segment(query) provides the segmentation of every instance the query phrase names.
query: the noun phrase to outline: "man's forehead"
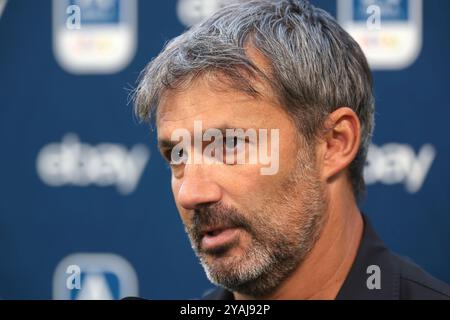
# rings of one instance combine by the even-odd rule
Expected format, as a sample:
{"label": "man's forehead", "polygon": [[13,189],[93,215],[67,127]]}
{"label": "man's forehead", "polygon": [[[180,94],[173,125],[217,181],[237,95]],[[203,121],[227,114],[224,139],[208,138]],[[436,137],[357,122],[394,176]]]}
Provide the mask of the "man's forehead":
{"label": "man's forehead", "polygon": [[237,118],[246,117],[257,111],[261,114],[261,108],[259,99],[250,96],[237,90],[228,89],[221,91],[214,90],[206,86],[202,87],[191,87],[180,92],[174,91],[165,93],[157,109],[156,116],[157,125],[168,125],[172,122],[178,122],[200,120],[213,120],[218,117],[232,120]]}
{"label": "man's forehead", "polygon": [[[197,93],[188,89],[186,92],[172,93],[167,94],[161,101],[157,110],[157,124],[187,120],[201,117],[213,112],[218,112],[220,107],[221,101],[215,101],[209,97]],[[213,108],[213,103],[215,104],[215,108]]]}

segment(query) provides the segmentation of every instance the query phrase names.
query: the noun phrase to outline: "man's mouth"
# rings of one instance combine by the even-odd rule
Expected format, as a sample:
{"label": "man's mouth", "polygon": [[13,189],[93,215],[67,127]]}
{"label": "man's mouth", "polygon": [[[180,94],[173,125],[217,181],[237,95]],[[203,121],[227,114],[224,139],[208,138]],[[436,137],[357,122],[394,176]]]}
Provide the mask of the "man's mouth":
{"label": "man's mouth", "polygon": [[219,247],[224,246],[235,240],[239,231],[239,228],[233,227],[218,227],[214,228],[207,228],[202,231],[201,246],[203,250],[212,250]]}

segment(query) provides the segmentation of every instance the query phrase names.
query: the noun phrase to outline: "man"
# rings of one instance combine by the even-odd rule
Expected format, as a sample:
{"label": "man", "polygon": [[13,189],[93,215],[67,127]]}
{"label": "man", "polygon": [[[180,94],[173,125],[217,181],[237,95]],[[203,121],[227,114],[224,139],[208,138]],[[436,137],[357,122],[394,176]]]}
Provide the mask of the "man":
{"label": "man", "polygon": [[195,26],[169,43],[160,55],[153,60],[144,71],[135,94],[136,111],[141,118],[147,120],[155,113],[161,153],[171,165],[174,198],[194,250],[201,262],[209,280],[221,287],[204,298],[212,299],[450,299],[450,290],[447,285],[433,278],[413,264],[391,253],[378,238],[366,217],[359,212],[358,203],[364,192],[363,169],[373,128],[374,103],[371,74],[366,60],[359,46],[336,22],[330,15],[304,1],[262,1],[242,1],[222,9],[202,24]]}

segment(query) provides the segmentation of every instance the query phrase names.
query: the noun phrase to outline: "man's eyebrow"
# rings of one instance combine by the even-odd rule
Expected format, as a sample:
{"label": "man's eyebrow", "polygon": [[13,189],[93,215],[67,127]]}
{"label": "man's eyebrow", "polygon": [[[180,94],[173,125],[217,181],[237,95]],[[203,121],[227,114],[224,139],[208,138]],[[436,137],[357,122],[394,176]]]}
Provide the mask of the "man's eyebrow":
{"label": "man's eyebrow", "polygon": [[165,149],[170,149],[174,147],[176,143],[170,140],[166,139],[158,139],[158,147],[160,150]]}
{"label": "man's eyebrow", "polygon": [[[203,130],[202,135],[209,129],[218,129],[221,133],[225,138],[227,134],[227,130],[242,130],[246,131],[252,128],[250,128],[236,127],[225,124],[220,126],[212,128],[204,129]],[[165,149],[170,149],[174,147],[178,142],[179,141],[173,141],[169,139],[161,138],[163,139],[158,139],[158,147],[160,150]]]}

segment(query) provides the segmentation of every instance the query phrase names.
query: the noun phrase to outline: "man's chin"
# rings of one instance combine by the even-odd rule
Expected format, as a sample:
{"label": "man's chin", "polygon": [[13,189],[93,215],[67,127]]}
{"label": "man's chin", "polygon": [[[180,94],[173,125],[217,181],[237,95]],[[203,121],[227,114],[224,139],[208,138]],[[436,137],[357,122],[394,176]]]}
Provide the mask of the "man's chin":
{"label": "man's chin", "polygon": [[209,280],[214,284],[230,291],[252,295],[254,293],[259,293],[258,288],[267,281],[261,281],[261,277],[266,270],[265,266],[258,265],[258,261],[251,261],[246,254],[242,252],[239,254],[232,254],[228,252],[220,257],[208,255],[207,257],[202,258],[202,265]]}
{"label": "man's chin", "polygon": [[209,280],[213,283],[230,289],[230,285],[233,284],[232,287],[233,287],[237,284],[242,282],[241,276],[238,270],[242,270],[242,268],[245,264],[245,257],[241,254],[238,255],[228,252],[221,255],[206,255],[201,258],[201,262]]}

